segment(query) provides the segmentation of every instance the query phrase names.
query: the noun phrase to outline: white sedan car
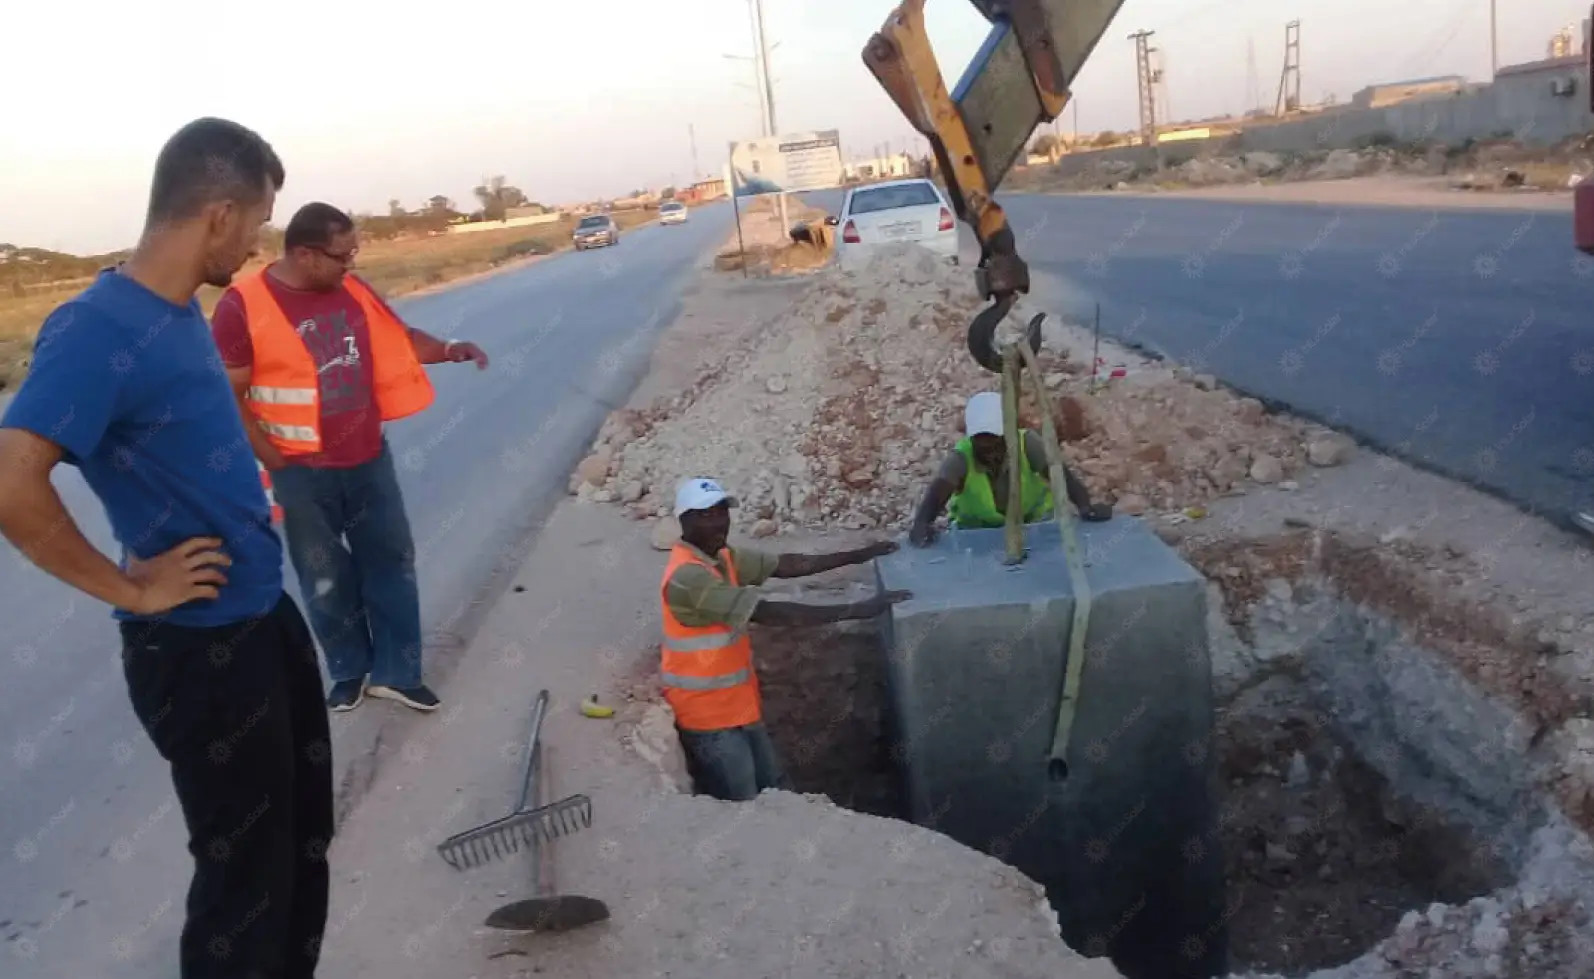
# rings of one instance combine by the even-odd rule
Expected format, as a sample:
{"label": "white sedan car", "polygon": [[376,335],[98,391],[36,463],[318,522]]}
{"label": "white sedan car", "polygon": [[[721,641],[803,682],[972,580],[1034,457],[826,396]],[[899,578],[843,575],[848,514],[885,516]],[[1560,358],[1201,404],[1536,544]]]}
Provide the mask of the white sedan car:
{"label": "white sedan car", "polygon": [[687,207],[678,201],[672,200],[660,204],[659,213],[660,223],[665,225],[686,223],[687,219]]}
{"label": "white sedan car", "polygon": [[855,267],[866,262],[870,253],[884,244],[916,243],[955,263],[959,250],[959,237],[953,212],[937,186],[928,179],[912,178],[853,188],[847,192],[840,215],[826,221],[839,229],[835,244],[838,263],[844,267]]}

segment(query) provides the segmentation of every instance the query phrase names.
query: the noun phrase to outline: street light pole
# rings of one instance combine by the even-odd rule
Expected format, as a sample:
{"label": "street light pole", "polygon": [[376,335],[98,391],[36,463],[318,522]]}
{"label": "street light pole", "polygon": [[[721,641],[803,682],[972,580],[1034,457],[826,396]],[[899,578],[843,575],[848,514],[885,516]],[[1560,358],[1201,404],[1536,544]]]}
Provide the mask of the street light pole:
{"label": "street light pole", "polygon": [[[730,60],[743,61],[749,61],[752,65],[754,77],[752,88],[759,111],[760,121],[760,135],[768,135],[770,131],[770,125],[768,117],[768,109],[764,93],[762,73],[759,66],[758,56],[750,57],[725,53],[724,57]],[[739,83],[737,87],[747,87]]]}
{"label": "street light pole", "polygon": [[[765,30],[762,0],[750,0],[755,36],[755,50],[759,56],[761,66],[765,109],[766,136],[774,136],[779,132],[774,102],[769,60],[769,47]],[[787,233],[790,228],[787,197],[782,191],[778,196],[778,205],[782,234]]]}
{"label": "street light pole", "polygon": [[1491,81],[1498,73],[1497,34],[1497,0],[1490,0],[1490,41],[1491,63]]}

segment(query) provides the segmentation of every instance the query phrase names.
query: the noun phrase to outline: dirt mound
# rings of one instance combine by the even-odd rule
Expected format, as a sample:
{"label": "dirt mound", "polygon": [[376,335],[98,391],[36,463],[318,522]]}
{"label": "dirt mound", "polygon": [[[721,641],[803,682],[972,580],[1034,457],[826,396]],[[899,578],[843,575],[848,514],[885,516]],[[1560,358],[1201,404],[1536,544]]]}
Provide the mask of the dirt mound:
{"label": "dirt mound", "polygon": [[[999,388],[997,378],[976,366],[965,347],[967,323],[980,306],[967,269],[952,266],[915,245],[881,251],[865,268],[823,270],[797,299],[679,396],[639,411],[616,413],[601,432],[598,444],[572,480],[571,491],[594,501],[627,503],[636,517],[665,516],[678,480],[703,474],[721,479],[743,502],[740,518],[762,534],[808,526],[840,526],[857,529],[904,526],[923,487],[961,434],[962,411],[970,394]],[[1041,357],[1058,410],[1057,425],[1068,459],[1096,495],[1130,513],[1187,509],[1251,483],[1281,483],[1307,461],[1330,465],[1345,458],[1351,448],[1267,413],[1260,403],[1219,390],[1209,378],[1185,378],[1166,368],[1146,366],[1089,393],[1090,365],[1068,354],[1057,324]],[[1026,395],[1022,412],[1026,425],[1038,426],[1037,408]],[[1021,307],[1011,323],[1030,315]]]}
{"label": "dirt mound", "polygon": [[1119,151],[1066,158],[1056,167],[1040,166],[1017,171],[1014,187],[1054,190],[1089,190],[1158,187],[1165,189],[1212,187],[1238,184],[1336,180],[1375,175],[1445,178],[1445,183],[1454,190],[1493,191],[1564,190],[1594,171],[1594,147],[1587,136],[1573,137],[1552,146],[1531,145],[1508,139],[1468,140],[1452,144],[1430,141],[1400,142],[1388,133],[1372,134],[1356,146],[1294,153],[1243,150],[1244,137],[1210,142],[1195,158],[1159,160],[1149,153],[1139,159],[1125,159]]}

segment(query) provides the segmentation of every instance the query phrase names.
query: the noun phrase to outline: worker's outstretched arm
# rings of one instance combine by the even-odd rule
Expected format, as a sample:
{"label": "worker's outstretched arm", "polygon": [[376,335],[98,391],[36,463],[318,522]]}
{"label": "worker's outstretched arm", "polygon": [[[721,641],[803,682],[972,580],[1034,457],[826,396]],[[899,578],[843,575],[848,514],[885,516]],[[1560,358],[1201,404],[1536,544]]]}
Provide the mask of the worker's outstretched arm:
{"label": "worker's outstretched arm", "polygon": [[927,487],[914,516],[909,536],[910,542],[917,546],[927,546],[935,537],[934,523],[945,510],[948,503],[957,490],[957,486],[944,477],[937,476]]}
{"label": "worker's outstretched arm", "polygon": [[787,553],[781,554],[771,576],[779,578],[791,578],[809,576],[847,566],[856,565],[896,551],[899,546],[894,542],[882,541],[859,548],[827,554],[809,554]]}
{"label": "worker's outstretched arm", "polygon": [[845,605],[815,605],[787,602],[759,601],[749,620],[764,625],[791,626],[810,626],[873,618],[885,613],[893,604],[912,598],[911,593],[903,591],[889,591],[859,602]]}
{"label": "worker's outstretched arm", "polygon": [[488,357],[476,344],[465,342],[451,343],[407,323],[395,312],[380,293],[363,279],[359,280],[388,314],[405,326],[418,360],[424,364],[435,364],[473,362],[481,369],[488,367]]}
{"label": "worker's outstretched arm", "polygon": [[[1097,522],[1111,519],[1112,505],[1093,503],[1088,488],[1065,462],[1063,468],[1066,496],[1083,520]],[[1032,469],[1044,479],[1050,482],[1049,464],[1047,459],[1043,440],[1039,433],[1028,431],[1026,435],[1026,455]]]}

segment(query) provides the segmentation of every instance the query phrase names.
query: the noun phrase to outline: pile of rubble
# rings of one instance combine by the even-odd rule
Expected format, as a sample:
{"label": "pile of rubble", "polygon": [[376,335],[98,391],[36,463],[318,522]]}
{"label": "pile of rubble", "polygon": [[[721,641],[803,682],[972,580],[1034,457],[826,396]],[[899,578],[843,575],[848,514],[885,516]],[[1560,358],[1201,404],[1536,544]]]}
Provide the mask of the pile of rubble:
{"label": "pile of rubble", "polygon": [[1380,140],[1377,145],[1296,153],[1236,150],[1211,152],[1160,168],[1151,156],[1139,161],[1109,157],[1063,174],[1043,168],[1026,175],[1029,181],[1063,189],[1144,188],[1148,186],[1177,187],[1203,187],[1253,183],[1334,180],[1377,175],[1399,175],[1448,178],[1448,185],[1457,190],[1547,190],[1565,188],[1594,169],[1587,140],[1580,139],[1552,147],[1529,147],[1511,140],[1474,141],[1459,145],[1431,143],[1402,144]]}
{"label": "pile of rubble", "polygon": [[[674,487],[681,478],[702,475],[721,479],[742,503],[740,517],[757,537],[808,527],[863,529],[904,526],[920,493],[961,434],[963,408],[971,393],[999,388],[997,378],[974,364],[965,347],[966,324],[982,304],[970,288],[967,273],[912,245],[882,251],[866,266],[851,272],[829,267],[783,312],[671,400],[611,416],[569,488],[583,499],[627,505],[636,520],[668,515]],[[1055,419],[1066,456],[1096,496],[1131,514],[1184,510],[1255,483],[1285,485],[1302,466],[1339,464],[1353,448],[1347,440],[1268,413],[1260,403],[1219,390],[1214,381],[1148,363],[1089,393],[1092,369],[1087,356],[1069,355],[1069,329],[1051,325],[1041,359],[1059,416]],[[1023,422],[1037,428],[1039,416],[1026,395]]]}

